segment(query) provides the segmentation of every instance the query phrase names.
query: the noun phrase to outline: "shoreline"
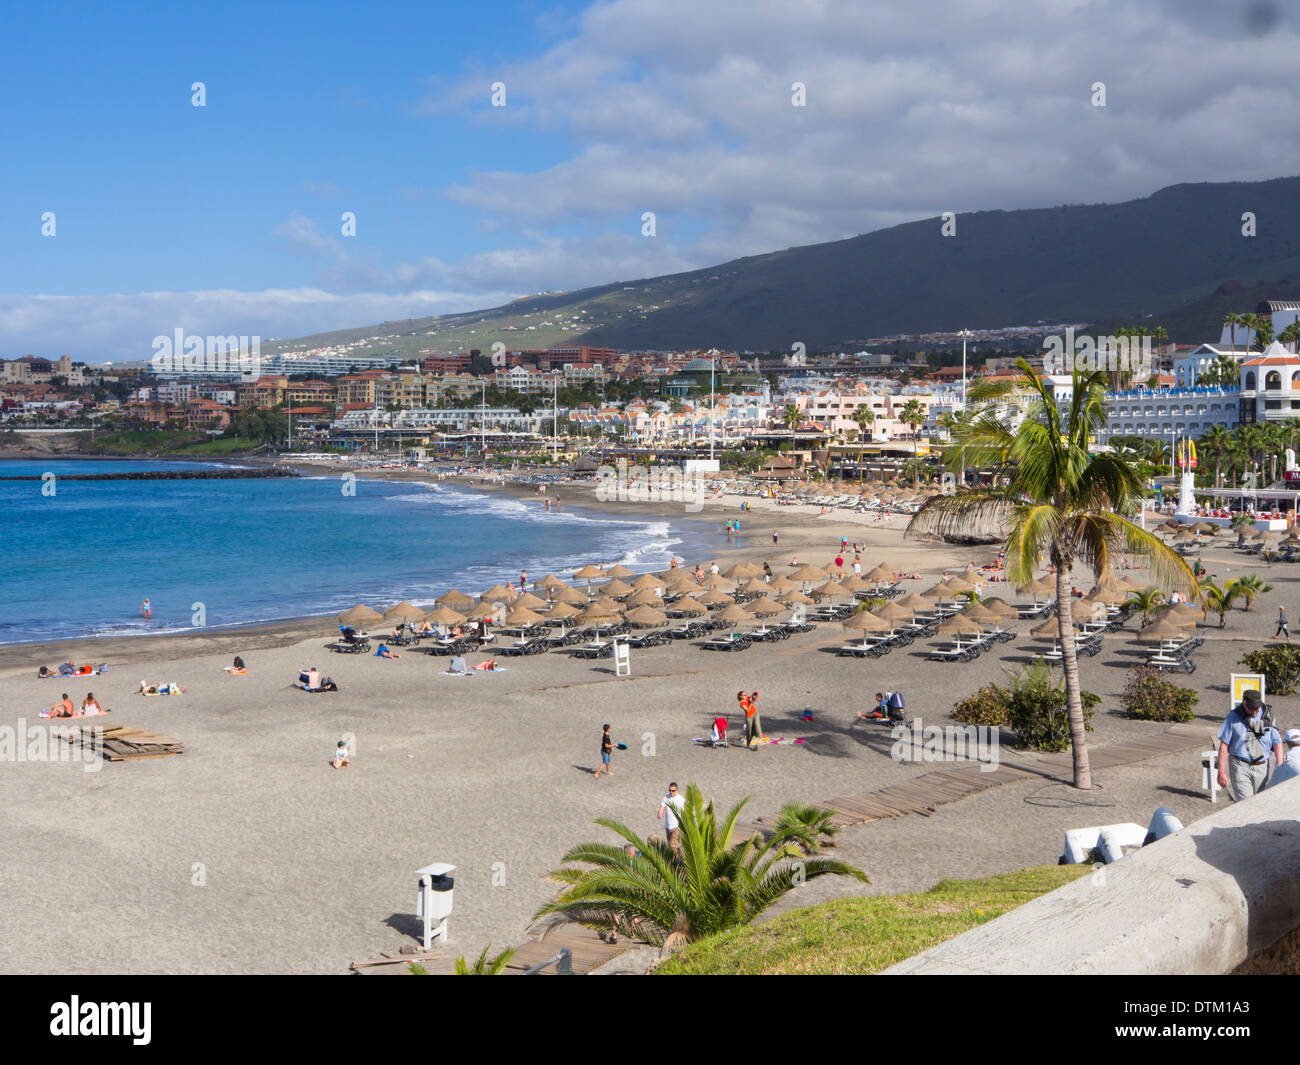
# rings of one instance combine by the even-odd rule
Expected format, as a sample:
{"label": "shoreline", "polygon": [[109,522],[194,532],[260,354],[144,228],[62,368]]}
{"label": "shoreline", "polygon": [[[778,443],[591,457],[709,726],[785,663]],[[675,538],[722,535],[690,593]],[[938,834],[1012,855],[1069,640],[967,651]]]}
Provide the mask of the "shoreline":
{"label": "shoreline", "polygon": [[[682,558],[683,566],[718,561],[724,568],[739,561],[768,560],[776,573],[785,572],[792,557],[824,565],[833,555],[841,535],[853,542],[864,542],[864,571],[879,562],[886,552],[895,566],[936,572],[965,566],[966,562],[990,554],[988,545],[923,544],[902,540],[903,516],[874,523],[870,516],[838,511],[819,516],[816,507],[803,505],[779,506],[767,499],[748,499],[751,508],[742,519],[740,539],[705,558]],[[333,634],[332,612],[245,623],[208,629],[112,636],[88,636],[0,645],[0,676],[8,676],[69,660],[114,666],[179,659],[201,654],[230,654],[286,646]],[[570,481],[548,486],[541,495],[531,486],[511,481],[500,471],[493,477],[426,470],[384,469],[344,469],[361,479],[450,485],[460,489],[534,502],[540,508],[543,493],[581,511],[637,520],[668,521],[672,533],[679,533],[681,521],[721,524],[739,510],[742,498],[723,495],[706,499],[700,511],[688,511],[678,502],[597,500],[595,481]],[[309,477],[341,470],[308,463],[286,463]],[[609,561],[593,549],[591,562]],[[781,541],[775,547],[770,538],[774,530]],[[392,604],[366,604],[381,609]],[[263,457],[257,464],[271,464]]]}

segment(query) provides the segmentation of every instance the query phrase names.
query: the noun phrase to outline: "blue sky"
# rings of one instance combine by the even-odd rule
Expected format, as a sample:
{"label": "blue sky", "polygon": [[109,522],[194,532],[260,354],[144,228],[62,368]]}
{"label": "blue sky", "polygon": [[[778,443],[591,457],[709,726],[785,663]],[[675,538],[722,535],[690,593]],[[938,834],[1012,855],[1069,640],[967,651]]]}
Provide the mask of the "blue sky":
{"label": "blue sky", "polygon": [[[1300,44],[1293,8],[1251,0],[1052,0],[1033,6],[994,0],[602,0],[585,3],[158,4],[124,2],[8,8],[0,64],[0,355],[69,353],[90,361],[148,357],[152,337],[174,331],[287,337],[398,318],[495,305],[518,295],[652,276],[789,246],[839,238],[940,212],[1127,200],[1182,181],[1251,180],[1300,173],[1300,81],[1290,75]],[[340,235],[341,212],[356,212],[357,236]],[[492,82],[506,83],[507,107],[490,106]],[[655,238],[640,235],[642,211],[657,213]],[[56,212],[57,236],[41,237],[41,214]],[[191,107],[192,82],[206,83],[206,108]],[[1107,106],[1091,105],[1092,85],[1106,83]],[[793,106],[794,82],[806,85],[806,107]]]}

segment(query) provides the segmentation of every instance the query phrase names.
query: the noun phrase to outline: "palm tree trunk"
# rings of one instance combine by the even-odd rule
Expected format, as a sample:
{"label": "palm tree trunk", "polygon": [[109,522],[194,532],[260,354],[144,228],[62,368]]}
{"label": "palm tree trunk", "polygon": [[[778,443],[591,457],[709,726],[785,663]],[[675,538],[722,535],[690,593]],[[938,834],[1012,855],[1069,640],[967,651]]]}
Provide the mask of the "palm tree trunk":
{"label": "palm tree trunk", "polygon": [[1072,601],[1070,576],[1071,566],[1058,564],[1056,577],[1058,617],[1058,631],[1062,652],[1062,664],[1066,689],[1068,714],[1073,760],[1073,783],[1076,788],[1088,790],[1092,787],[1078,668],[1078,659],[1072,619]]}

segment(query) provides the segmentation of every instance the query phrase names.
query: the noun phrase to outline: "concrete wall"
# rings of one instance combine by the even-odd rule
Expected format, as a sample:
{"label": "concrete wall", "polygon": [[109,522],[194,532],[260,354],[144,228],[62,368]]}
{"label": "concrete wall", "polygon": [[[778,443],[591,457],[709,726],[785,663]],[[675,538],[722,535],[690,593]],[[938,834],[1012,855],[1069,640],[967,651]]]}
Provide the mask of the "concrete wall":
{"label": "concrete wall", "polygon": [[1292,780],[1214,813],[1185,829],[925,952],[885,970],[885,974],[1216,974],[1232,972],[1281,941],[1300,926],[1300,780]]}

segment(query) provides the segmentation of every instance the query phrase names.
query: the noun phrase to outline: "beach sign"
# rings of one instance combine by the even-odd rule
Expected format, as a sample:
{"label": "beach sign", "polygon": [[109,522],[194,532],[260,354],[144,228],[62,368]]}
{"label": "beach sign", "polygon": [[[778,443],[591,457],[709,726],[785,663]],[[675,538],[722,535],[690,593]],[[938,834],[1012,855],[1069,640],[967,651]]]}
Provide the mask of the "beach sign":
{"label": "beach sign", "polygon": [[1245,691],[1255,689],[1260,692],[1261,700],[1266,700],[1265,676],[1261,674],[1231,673],[1230,677],[1229,692],[1229,711],[1233,710],[1242,700]]}

